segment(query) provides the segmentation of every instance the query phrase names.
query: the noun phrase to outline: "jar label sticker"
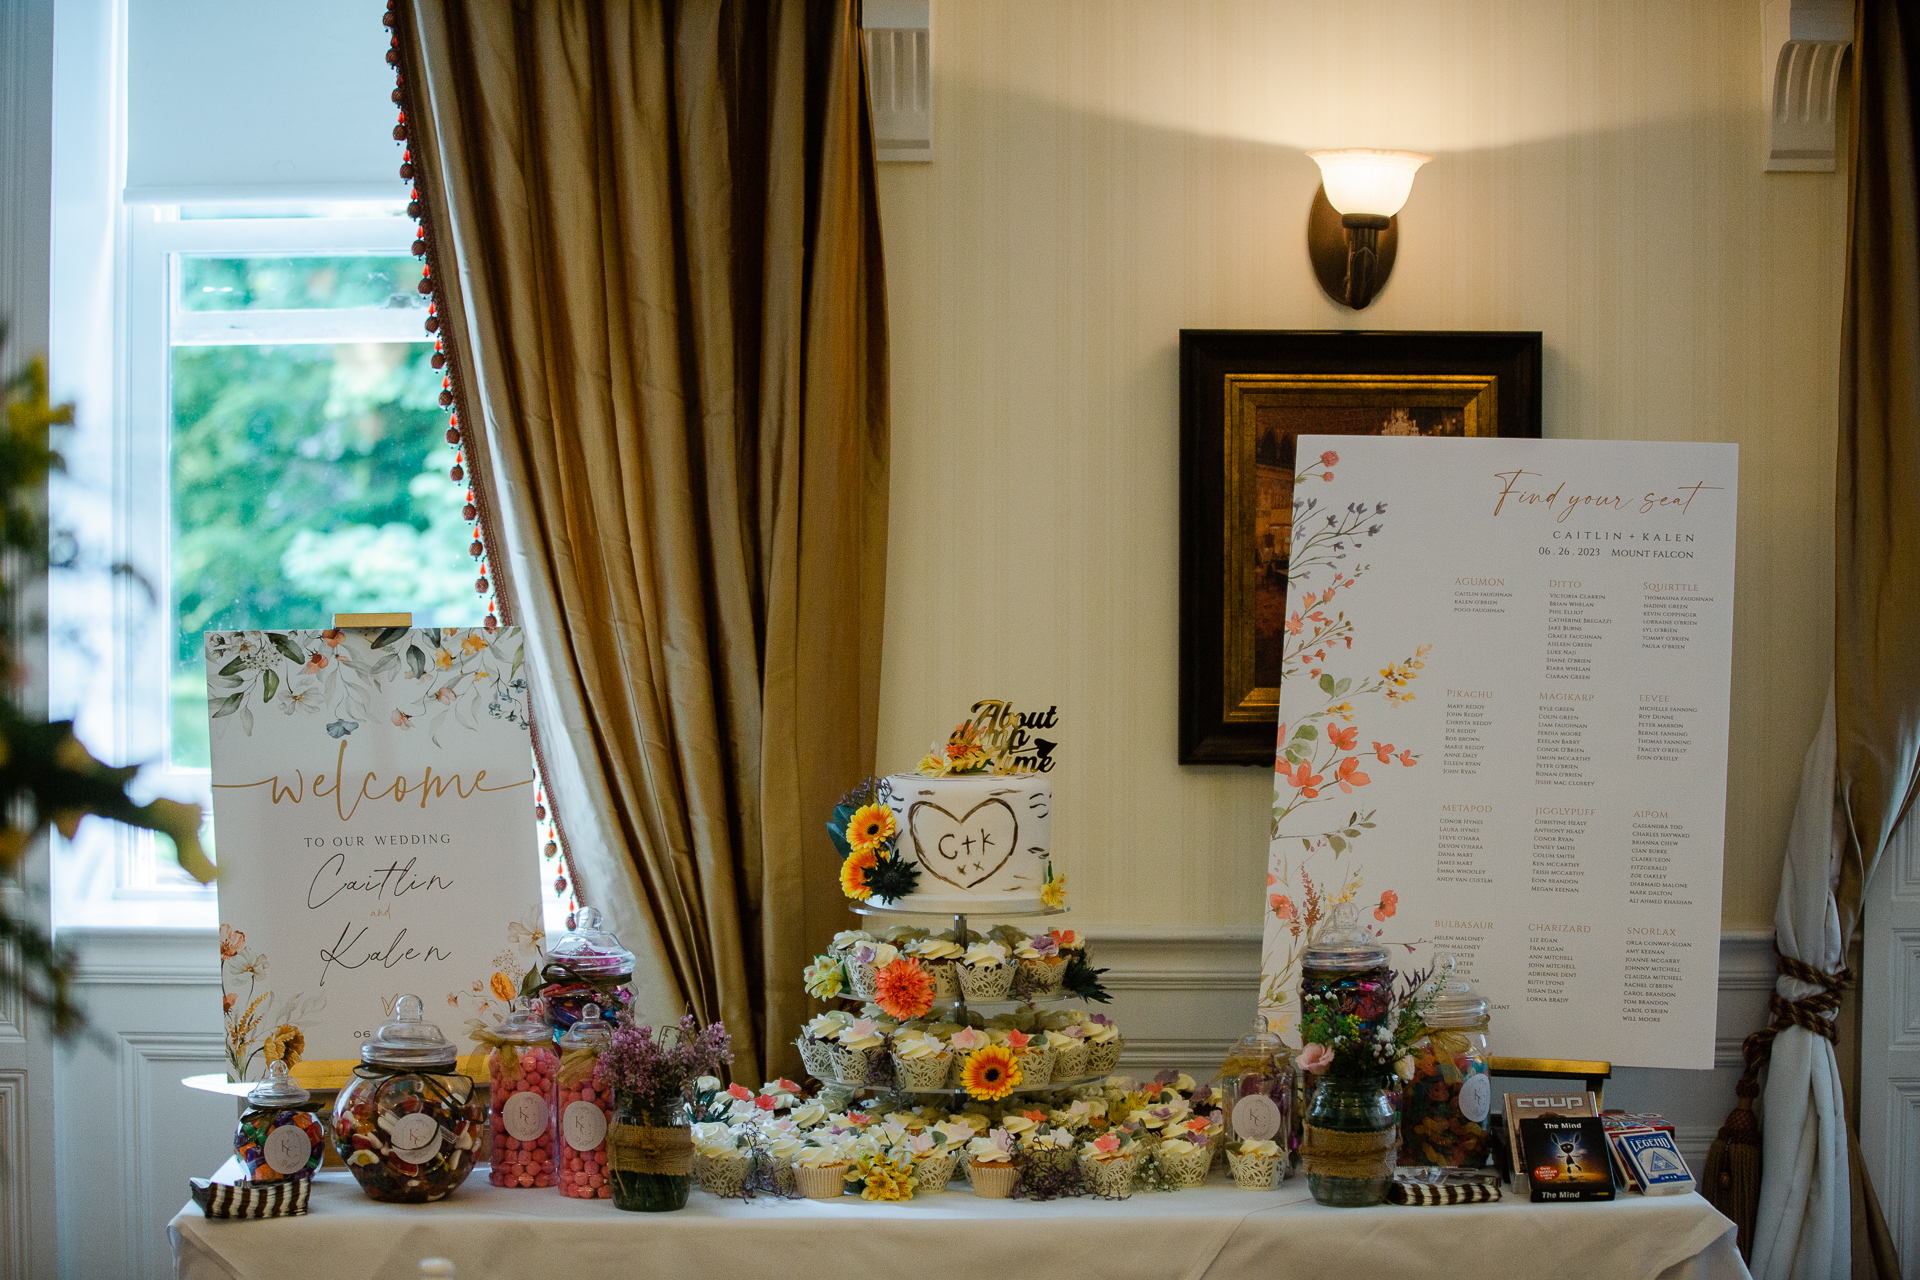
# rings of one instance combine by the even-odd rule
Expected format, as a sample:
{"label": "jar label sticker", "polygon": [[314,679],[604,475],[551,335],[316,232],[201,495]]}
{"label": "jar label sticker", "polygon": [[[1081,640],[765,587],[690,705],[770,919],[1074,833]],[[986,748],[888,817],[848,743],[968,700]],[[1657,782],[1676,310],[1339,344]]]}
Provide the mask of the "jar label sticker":
{"label": "jar label sticker", "polygon": [[570,1103],[562,1113],[562,1126],[565,1139],[569,1146],[578,1151],[589,1151],[599,1148],[605,1140],[608,1124],[605,1112],[595,1103],[580,1100]]}
{"label": "jar label sticker", "polygon": [[1283,1118],[1280,1109],[1273,1099],[1261,1094],[1251,1094],[1240,1099],[1233,1107],[1231,1121],[1234,1133],[1241,1138],[1261,1141],[1273,1139],[1279,1132]]}
{"label": "jar label sticker", "polygon": [[1462,1084],[1458,1097],[1458,1107],[1465,1119],[1476,1124],[1484,1123],[1488,1115],[1491,1101],[1491,1081],[1489,1076],[1483,1072],[1471,1075]]}
{"label": "jar label sticker", "polygon": [[313,1153],[314,1145],[311,1138],[298,1125],[289,1123],[274,1128],[262,1143],[265,1164],[277,1174],[288,1176],[305,1170]]}
{"label": "jar label sticker", "polygon": [[502,1108],[504,1126],[508,1134],[518,1141],[534,1141],[547,1131],[550,1118],[547,1100],[543,1094],[530,1091],[520,1091],[508,1098]]}
{"label": "jar label sticker", "polygon": [[391,1154],[403,1161],[417,1165],[431,1160],[438,1154],[442,1143],[442,1132],[438,1121],[432,1116],[421,1112],[394,1116],[392,1124],[388,1127]]}

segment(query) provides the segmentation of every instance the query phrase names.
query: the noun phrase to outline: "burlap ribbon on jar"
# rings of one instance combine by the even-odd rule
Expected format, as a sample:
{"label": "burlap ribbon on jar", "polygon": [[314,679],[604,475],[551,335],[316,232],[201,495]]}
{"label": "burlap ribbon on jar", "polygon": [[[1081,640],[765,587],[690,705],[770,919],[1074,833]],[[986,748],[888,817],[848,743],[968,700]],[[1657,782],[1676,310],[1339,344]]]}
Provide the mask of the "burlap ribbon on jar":
{"label": "burlap ribbon on jar", "polygon": [[609,1167],[613,1172],[690,1176],[693,1170],[693,1142],[691,1126],[656,1127],[649,1125],[614,1124],[611,1128],[609,1138]]}
{"label": "burlap ribbon on jar", "polygon": [[1322,1129],[1305,1123],[1300,1151],[1306,1172],[1323,1176],[1363,1179],[1391,1178],[1395,1168],[1399,1136],[1397,1128],[1374,1132],[1351,1132]]}

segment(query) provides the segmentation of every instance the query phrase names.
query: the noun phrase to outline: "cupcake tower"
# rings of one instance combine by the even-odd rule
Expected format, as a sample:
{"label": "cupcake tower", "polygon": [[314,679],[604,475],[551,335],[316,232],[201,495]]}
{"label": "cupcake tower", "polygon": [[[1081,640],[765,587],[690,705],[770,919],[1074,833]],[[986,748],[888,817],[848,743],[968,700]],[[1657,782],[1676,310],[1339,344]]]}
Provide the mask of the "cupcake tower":
{"label": "cupcake tower", "polygon": [[[970,929],[966,914],[955,914],[953,929],[938,933],[908,924],[842,932],[805,973],[809,994],[860,1006],[828,1012],[807,1022],[797,1043],[808,1072],[849,1099],[857,1091],[966,1095],[978,1100],[1060,1090],[1097,1081],[1115,1070],[1123,1044],[1118,1028],[1103,1014],[1065,1007],[1065,1001],[1105,999],[1086,961],[1085,939],[1070,929],[1033,933],[1006,922],[981,933]],[[868,903],[854,909],[870,917],[908,914]],[[1060,914],[1044,911],[1009,916]]]}

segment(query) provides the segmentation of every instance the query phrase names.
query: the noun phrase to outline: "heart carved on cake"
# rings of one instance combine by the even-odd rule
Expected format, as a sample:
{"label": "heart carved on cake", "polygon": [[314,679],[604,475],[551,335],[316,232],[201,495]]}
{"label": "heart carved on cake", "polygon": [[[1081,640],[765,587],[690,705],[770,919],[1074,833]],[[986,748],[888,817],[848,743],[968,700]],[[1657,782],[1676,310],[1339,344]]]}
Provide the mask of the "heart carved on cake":
{"label": "heart carved on cake", "polygon": [[960,888],[971,889],[995,875],[1017,849],[1018,819],[1008,802],[996,797],[980,802],[958,818],[940,805],[927,801],[917,801],[909,807],[908,826],[920,865],[938,879]]}

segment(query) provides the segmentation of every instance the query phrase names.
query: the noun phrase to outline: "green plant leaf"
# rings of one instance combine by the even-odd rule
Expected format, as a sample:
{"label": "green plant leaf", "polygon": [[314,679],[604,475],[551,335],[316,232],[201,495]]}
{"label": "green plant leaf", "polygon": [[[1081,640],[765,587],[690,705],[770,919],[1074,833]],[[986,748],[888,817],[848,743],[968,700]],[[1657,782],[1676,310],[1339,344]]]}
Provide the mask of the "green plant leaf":
{"label": "green plant leaf", "polygon": [[293,644],[285,633],[269,632],[268,637],[270,642],[277,651],[290,660],[298,664],[304,664],[307,658],[306,654]]}
{"label": "green plant leaf", "polygon": [[409,629],[405,627],[388,627],[380,630],[372,641],[370,647],[377,650],[385,648],[406,635]]}
{"label": "green plant leaf", "polygon": [[1334,696],[1336,691],[1336,682],[1330,674],[1322,674],[1319,680],[1319,686],[1328,696]]}
{"label": "green plant leaf", "polygon": [[244,698],[244,690],[210,702],[209,713],[210,720],[232,715],[237,710]]}
{"label": "green plant leaf", "polygon": [[245,661],[245,654],[232,659],[219,669],[216,674],[222,676],[231,676],[236,674],[243,668]]}
{"label": "green plant leaf", "polygon": [[261,700],[263,704],[271,704],[279,688],[280,680],[277,672],[270,669],[264,671],[263,676]]}

